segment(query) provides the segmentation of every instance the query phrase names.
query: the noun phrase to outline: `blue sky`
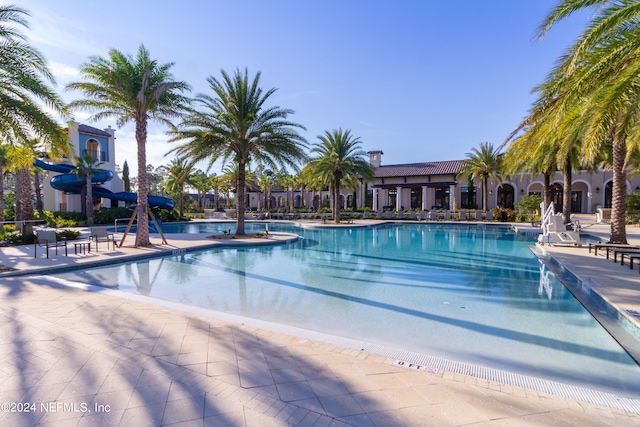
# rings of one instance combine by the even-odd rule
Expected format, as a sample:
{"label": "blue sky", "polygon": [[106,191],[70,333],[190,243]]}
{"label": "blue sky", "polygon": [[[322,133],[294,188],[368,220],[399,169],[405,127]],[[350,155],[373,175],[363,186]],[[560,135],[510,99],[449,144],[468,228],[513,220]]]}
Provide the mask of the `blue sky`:
{"label": "blue sky", "polygon": [[[364,1],[346,0],[193,1],[139,0],[101,2],[69,0],[19,0],[15,3],[30,11],[31,30],[27,33],[32,43],[44,54],[57,78],[59,91],[67,101],[82,95],[62,90],[68,82],[79,80],[77,69],[90,55],[106,56],[109,47],[133,55],[142,42],[160,63],[174,62],[173,77],[190,83],[195,93],[211,93],[205,78],[220,76],[220,68],[229,72],[247,66],[251,75],[261,70],[262,88],[278,88],[270,104],[295,110],[290,118],[306,127],[303,135],[311,145],[323,131],[343,127],[361,138],[364,151],[384,150],[383,164],[461,159],[484,140],[499,145],[526,115],[534,99],[531,89],[542,81],[560,54],[570,45],[587,22],[588,15],[583,14],[562,22],[540,43],[534,40],[536,28],[557,0]],[[171,148],[163,126],[151,125],[147,150],[148,163],[158,166],[171,160],[163,155]],[[134,174],[136,170],[134,130],[132,124],[116,131],[117,163],[128,160]],[[101,128],[116,122],[88,123],[86,114],[77,112],[76,120]]]}

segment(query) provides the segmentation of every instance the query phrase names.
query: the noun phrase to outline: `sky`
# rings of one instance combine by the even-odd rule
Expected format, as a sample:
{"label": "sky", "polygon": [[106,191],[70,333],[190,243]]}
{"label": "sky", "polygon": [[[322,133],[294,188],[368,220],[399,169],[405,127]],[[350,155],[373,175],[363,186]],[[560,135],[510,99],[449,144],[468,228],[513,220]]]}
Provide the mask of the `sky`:
{"label": "sky", "polygon": [[[81,80],[78,67],[91,56],[106,57],[111,47],[134,56],[142,43],[159,63],[175,63],[171,70],[174,78],[191,84],[191,95],[212,93],[206,79],[211,76],[219,79],[221,68],[229,73],[247,68],[251,77],[260,71],[262,89],[278,88],[267,104],[296,111],[288,118],[306,127],[301,133],[310,146],[318,142],[317,136],[338,128],[348,129],[361,140],[363,151],[383,150],[382,165],[462,159],[485,140],[499,147],[525,117],[535,98],[532,89],[542,82],[559,56],[569,47],[587,23],[588,14],[576,15],[554,27],[543,41],[535,39],[536,29],[558,0],[388,0],[179,0],[111,0],[107,2],[68,0],[14,0],[16,4],[30,11],[30,29],[25,31],[31,43],[44,54],[56,78],[56,89],[67,102],[82,97],[82,93],[65,91],[67,83]],[[165,154],[176,145],[168,142],[166,126],[150,122],[146,161],[156,167],[169,162],[174,156]],[[127,158],[132,175],[137,173],[135,132],[132,124],[116,130],[116,162],[121,166]],[[117,127],[114,121],[90,122],[86,112],[74,112],[76,121],[100,128]],[[210,171],[221,173],[217,165]]]}

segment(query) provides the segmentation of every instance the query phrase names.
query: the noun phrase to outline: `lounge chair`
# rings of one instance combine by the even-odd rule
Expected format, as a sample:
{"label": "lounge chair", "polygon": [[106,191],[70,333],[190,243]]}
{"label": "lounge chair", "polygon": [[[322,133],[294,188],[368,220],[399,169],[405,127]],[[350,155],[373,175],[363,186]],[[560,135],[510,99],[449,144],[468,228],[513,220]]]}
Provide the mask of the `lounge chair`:
{"label": "lounge chair", "polygon": [[421,211],[418,218],[419,222],[421,220],[427,220],[428,218],[428,212],[426,211]]}
{"label": "lounge chair", "polygon": [[459,220],[467,220],[467,213],[464,211],[460,211],[458,216]]}
{"label": "lounge chair", "polygon": [[34,259],[37,255],[37,246],[44,246],[46,249],[46,258],[49,258],[49,248],[55,247],[57,256],[58,252],[58,247],[65,247],[65,256],[68,256],[67,241],[65,238],[58,239],[56,235],[55,231],[49,230],[38,230],[36,237],[36,241],[34,245]]}
{"label": "lounge chair", "polygon": [[486,221],[487,220],[491,220],[495,219],[493,217],[493,213],[491,211],[487,211],[485,214]]}
{"label": "lounge chair", "polygon": [[416,212],[412,211],[411,211],[408,218],[411,220],[415,220],[416,218]]}
{"label": "lounge chair", "polygon": [[444,212],[444,218],[442,219],[447,220],[451,220],[452,218],[452,212],[448,210]]}
{"label": "lounge chair", "polygon": [[483,220],[483,216],[482,211],[476,210],[475,213],[475,219],[479,221]]}
{"label": "lounge chair", "polygon": [[429,214],[428,219],[431,220],[438,220],[438,215],[436,211],[430,211]]}
{"label": "lounge chair", "polygon": [[364,211],[363,215],[363,219],[368,219],[370,216],[370,212],[368,211]]}
{"label": "lounge chair", "polygon": [[382,213],[384,212],[378,211],[376,215],[377,219],[382,219],[384,214]]}
{"label": "lounge chair", "polygon": [[115,251],[115,238],[113,233],[109,233],[106,228],[91,228],[90,240],[97,242],[95,246],[97,253],[98,251],[98,241],[107,241],[107,251],[108,249],[109,242],[112,242],[113,248]]}
{"label": "lounge chair", "polygon": [[404,212],[402,211],[398,211],[397,215],[397,219],[403,219],[404,217]]}

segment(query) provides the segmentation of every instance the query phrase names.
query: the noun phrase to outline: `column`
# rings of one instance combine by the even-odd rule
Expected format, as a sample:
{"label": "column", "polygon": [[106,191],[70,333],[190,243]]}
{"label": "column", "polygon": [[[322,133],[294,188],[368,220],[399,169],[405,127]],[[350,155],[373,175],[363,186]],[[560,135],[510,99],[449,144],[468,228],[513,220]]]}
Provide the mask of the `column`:
{"label": "column", "polygon": [[449,199],[450,199],[449,208],[451,210],[459,208],[457,206],[455,195],[455,191],[456,187],[455,185],[450,185],[450,189],[449,187],[450,192]]}
{"label": "column", "polygon": [[422,210],[424,211],[428,210],[427,207],[427,199],[426,201],[427,193],[427,186],[422,186]]}
{"label": "column", "polygon": [[401,193],[402,187],[396,187],[397,194],[396,201],[396,205],[395,210],[399,212],[401,209],[402,203],[401,205],[402,200]]}
{"label": "column", "polygon": [[372,194],[373,200],[373,211],[378,211],[378,188],[373,188],[373,196]]}

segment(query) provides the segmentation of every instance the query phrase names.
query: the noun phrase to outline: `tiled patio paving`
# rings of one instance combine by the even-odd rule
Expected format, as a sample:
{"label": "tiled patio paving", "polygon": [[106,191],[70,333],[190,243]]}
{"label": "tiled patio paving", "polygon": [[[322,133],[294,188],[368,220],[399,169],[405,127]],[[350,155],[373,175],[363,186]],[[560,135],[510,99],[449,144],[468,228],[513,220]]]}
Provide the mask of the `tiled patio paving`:
{"label": "tiled patio paving", "polygon": [[27,413],[0,412],[0,425],[15,426],[136,426],[141,425],[210,426],[343,426],[416,426],[420,425],[537,426],[560,425],[593,426],[640,426],[640,417],[612,409],[447,372],[432,374],[400,368],[392,365],[395,360],[190,313],[105,294],[60,286],[36,276],[0,278],[0,402],[35,403],[35,411]]}

